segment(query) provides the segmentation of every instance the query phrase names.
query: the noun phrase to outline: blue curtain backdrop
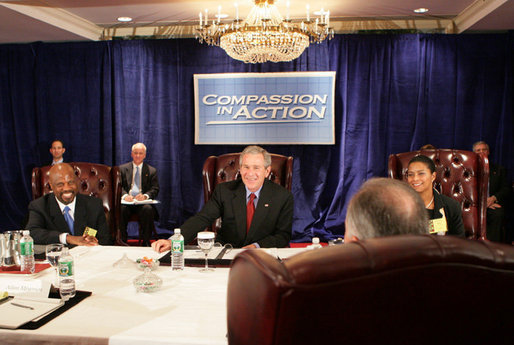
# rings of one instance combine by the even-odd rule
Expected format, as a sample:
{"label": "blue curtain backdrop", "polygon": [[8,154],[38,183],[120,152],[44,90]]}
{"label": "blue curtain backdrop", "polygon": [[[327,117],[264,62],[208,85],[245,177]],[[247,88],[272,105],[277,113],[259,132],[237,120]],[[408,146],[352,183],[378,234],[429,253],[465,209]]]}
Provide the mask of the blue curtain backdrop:
{"label": "blue curtain backdrop", "polygon": [[373,176],[386,176],[388,154],[414,150],[427,143],[443,148],[470,149],[473,142],[482,139],[491,144],[492,160],[507,167],[511,175],[514,169],[513,116],[513,33],[484,35],[338,35],[331,41],[312,46],[298,59],[289,63],[244,64],[228,57],[220,48],[201,45],[192,39],[0,45],[0,112],[1,116],[0,193],[2,200],[0,230],[19,228],[31,198],[30,175],[32,167],[49,164],[51,158],[48,149],[52,140],[58,137],[65,142],[65,161],[86,161],[115,165],[129,161],[131,144],[141,141],[148,146],[147,162],[158,169],[161,187],[160,228],[173,229],[203,206],[201,174],[202,165],[207,156],[240,151],[242,146],[197,146],[193,144],[194,127],[193,73],[304,71],[336,71],[336,144],[331,146],[275,145],[266,147],[269,151],[294,157],[293,191],[295,203],[293,240],[308,241],[314,234],[325,240],[343,233],[346,208],[351,197],[365,180]]}

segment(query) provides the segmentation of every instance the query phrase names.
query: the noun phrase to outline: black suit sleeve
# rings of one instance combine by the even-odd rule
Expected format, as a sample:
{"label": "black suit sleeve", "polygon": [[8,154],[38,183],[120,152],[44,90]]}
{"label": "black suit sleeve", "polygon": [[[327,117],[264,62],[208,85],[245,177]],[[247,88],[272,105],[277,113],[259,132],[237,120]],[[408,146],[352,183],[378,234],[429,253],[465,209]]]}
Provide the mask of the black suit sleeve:
{"label": "black suit sleeve", "polygon": [[506,169],[502,166],[497,166],[497,174],[490,176],[490,194],[495,196],[497,200],[500,205],[504,206],[509,197],[510,192],[510,188],[507,179]]}
{"label": "black suit sleeve", "polygon": [[108,225],[107,224],[105,214],[103,208],[102,200],[93,197],[91,202],[92,206],[91,214],[96,218],[91,220],[95,225],[90,226],[97,230],[96,238],[98,239],[99,244],[104,245],[112,245],[112,240]]}
{"label": "black suit sleeve", "polygon": [[63,231],[59,231],[55,229],[47,229],[48,219],[47,221],[48,216],[45,212],[44,208],[40,200],[35,200],[30,203],[28,208],[29,212],[29,219],[26,227],[30,232],[35,244],[41,244],[60,243],[59,236]]}
{"label": "black suit sleeve", "polygon": [[189,243],[195,239],[198,232],[203,230],[208,227],[218,218],[222,215],[223,209],[223,204],[222,200],[221,191],[218,184],[218,186],[216,186],[212,196],[209,200],[198,213],[191,217],[182,224],[181,229],[181,233],[184,237],[184,243]]}
{"label": "black suit sleeve", "polygon": [[147,178],[147,185],[143,186],[143,194],[147,194],[148,195],[150,199],[155,199],[157,196],[159,192],[159,184],[157,174],[157,170],[154,168],[148,165],[149,169],[149,175]]}

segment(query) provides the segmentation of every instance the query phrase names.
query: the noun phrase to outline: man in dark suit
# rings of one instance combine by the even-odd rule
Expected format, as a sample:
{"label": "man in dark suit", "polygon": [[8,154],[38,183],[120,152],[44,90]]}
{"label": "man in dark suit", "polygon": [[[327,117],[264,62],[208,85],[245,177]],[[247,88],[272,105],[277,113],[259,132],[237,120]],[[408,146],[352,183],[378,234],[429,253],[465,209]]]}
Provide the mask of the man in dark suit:
{"label": "man in dark suit", "polygon": [[[487,222],[487,232],[486,236],[488,240],[499,242],[504,241],[504,234],[502,234],[503,219],[505,215],[504,208],[508,200],[510,192],[510,188],[507,180],[507,176],[505,168],[499,165],[493,163],[489,160],[490,173],[489,176],[489,196],[487,199],[487,212],[486,216]],[[479,154],[483,154],[488,158],[490,153],[488,144],[483,141],[479,141],[473,144],[473,151]]]}
{"label": "man in dark suit", "polygon": [[[157,198],[159,187],[157,172],[155,168],[143,162],[146,157],[146,146],[142,143],[137,143],[132,146],[131,156],[133,161],[119,166],[122,180],[122,201],[128,202],[141,201]],[[143,235],[143,246],[150,246],[150,239],[154,227],[153,223],[158,214],[154,206],[150,204],[136,205],[130,205],[122,204],[121,209],[120,229],[123,242],[127,242],[127,224],[132,214],[137,214]]]}
{"label": "man in dark suit", "polygon": [[[65,163],[61,163],[53,166],[49,171],[49,182],[53,192],[45,195],[29,203],[29,218],[27,226],[36,244],[46,244],[57,243],[92,246],[99,244],[107,245],[112,243],[101,200],[95,197],[78,194],[77,178],[71,166]],[[96,236],[91,236],[83,233],[87,226],[97,231]]]}
{"label": "man in dark suit", "polygon": [[[292,231],[293,197],[289,191],[281,186],[270,181],[267,178],[271,171],[271,157],[267,151],[257,146],[249,146],[240,154],[240,171],[241,179],[223,183],[217,185],[210,200],[204,206],[200,212],[186,221],[180,228],[186,244],[195,238],[196,234],[212,224],[218,217],[222,217],[222,224],[217,236],[217,241],[224,243],[230,243],[235,247],[251,248],[264,247],[286,247],[289,243]],[[170,240],[160,240],[151,244],[155,250],[161,252],[170,249],[171,245]]]}

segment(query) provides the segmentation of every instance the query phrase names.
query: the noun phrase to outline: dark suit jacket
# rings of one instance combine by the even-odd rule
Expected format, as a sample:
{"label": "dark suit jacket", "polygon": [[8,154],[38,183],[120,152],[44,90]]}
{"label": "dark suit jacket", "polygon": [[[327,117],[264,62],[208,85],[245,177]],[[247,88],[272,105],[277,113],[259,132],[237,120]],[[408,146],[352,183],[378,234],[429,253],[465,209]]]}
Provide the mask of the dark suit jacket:
{"label": "dark suit jacket", "polygon": [[490,165],[489,186],[489,196],[495,195],[500,205],[505,206],[507,200],[508,200],[510,192],[510,188],[507,180],[507,176],[505,168],[499,165],[491,163]]}
{"label": "dark suit jacket", "polygon": [[291,238],[292,228],[293,206],[293,196],[287,189],[266,179],[261,190],[254,216],[247,235],[246,230],[246,192],[244,184],[241,179],[237,180],[223,183],[217,185],[210,200],[204,206],[200,212],[186,221],[181,227],[181,231],[185,239],[185,243],[191,242],[196,236],[197,232],[201,231],[212,224],[217,218],[222,217],[222,223],[216,241],[223,243],[230,243],[235,247],[242,247],[256,242],[262,247],[287,247]]}
{"label": "dark suit jacket", "polygon": [[[49,193],[33,201],[29,205],[29,218],[27,226],[36,244],[44,244],[59,243],[59,235],[64,232],[70,233],[68,226],[61,211],[53,193]],[[98,198],[81,194],[77,194],[74,216],[74,229],[75,235],[82,235],[85,228],[87,226],[97,230],[97,238],[100,244],[104,245],[113,244],[107,224],[104,211],[102,201]]]}
{"label": "dark suit jacket", "polygon": [[[142,194],[147,194],[151,200],[157,197],[159,190],[159,185],[157,176],[157,172],[155,168],[143,162],[142,172],[141,179],[141,184]],[[122,195],[128,194],[131,188],[132,182],[133,168],[133,164],[134,163],[130,162],[119,166],[122,182]]]}
{"label": "dark suit jacket", "polygon": [[441,215],[439,211],[442,207],[444,210],[447,223],[448,232],[447,234],[461,237],[465,237],[465,231],[462,218],[462,213],[461,208],[458,202],[451,198],[445,195],[440,194],[434,190],[434,212],[435,216],[432,218],[429,212],[429,218],[432,219],[442,218],[442,213]]}

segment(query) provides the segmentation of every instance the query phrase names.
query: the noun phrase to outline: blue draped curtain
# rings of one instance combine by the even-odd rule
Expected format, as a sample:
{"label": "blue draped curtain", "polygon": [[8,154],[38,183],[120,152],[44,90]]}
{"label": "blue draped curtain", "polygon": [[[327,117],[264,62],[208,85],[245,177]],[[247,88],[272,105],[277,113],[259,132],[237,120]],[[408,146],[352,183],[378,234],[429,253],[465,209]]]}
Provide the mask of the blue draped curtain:
{"label": "blue draped curtain", "polygon": [[481,35],[338,35],[331,41],[312,46],[297,60],[287,63],[249,65],[230,59],[220,48],[201,45],[192,39],[59,43],[41,43],[0,45],[0,137],[2,148],[0,158],[1,230],[19,228],[30,200],[30,172],[33,167],[49,164],[51,157],[48,151],[52,139],[61,138],[66,146],[65,161],[87,161],[116,166],[130,160],[130,146],[139,140],[148,146],[147,162],[157,168],[161,186],[160,229],[173,229],[203,206],[201,167],[207,156],[241,151],[242,146],[218,145],[194,145],[194,117],[193,74],[208,73],[300,71],[336,71],[336,145],[265,145],[269,152],[294,156],[293,191],[295,202],[293,237],[294,241],[308,241],[314,234],[325,240],[344,233],[344,221],[348,201],[364,181],[373,176],[386,176],[388,154],[414,150],[427,143],[443,148],[471,149],[472,142],[485,139],[491,146],[492,160],[506,166],[511,174],[514,168],[513,117],[513,34]]}

